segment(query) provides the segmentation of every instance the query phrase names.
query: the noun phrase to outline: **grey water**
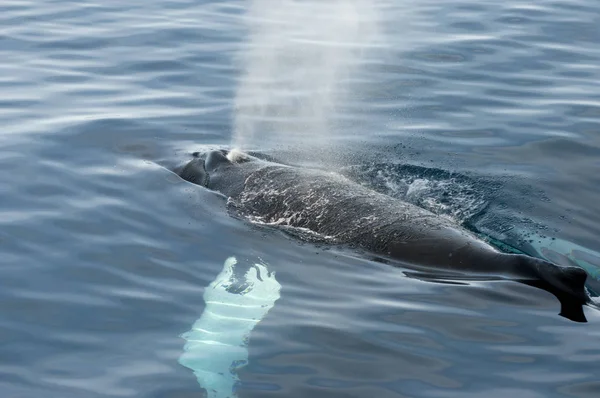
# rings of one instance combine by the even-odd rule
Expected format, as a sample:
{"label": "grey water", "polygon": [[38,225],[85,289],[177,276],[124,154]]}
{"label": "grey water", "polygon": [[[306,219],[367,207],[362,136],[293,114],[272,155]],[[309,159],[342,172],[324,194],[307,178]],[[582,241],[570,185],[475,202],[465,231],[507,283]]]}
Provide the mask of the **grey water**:
{"label": "grey water", "polygon": [[600,397],[600,312],[591,306],[584,309],[589,323],[575,323],[559,316],[557,299],[543,291],[508,281],[427,282],[356,252],[299,239],[283,231],[229,217],[222,197],[181,180],[169,170],[200,149],[239,146],[294,164],[336,171],[382,192],[412,202],[453,219],[505,248],[584,267],[589,271],[591,292],[600,281],[600,43],[600,3],[594,0],[490,1],[288,1],[124,0],[120,1],[6,0],[0,6],[0,397],[203,397],[205,392],[189,369],[179,364],[185,333],[204,311],[203,293],[231,255],[248,262],[264,261],[276,272],[282,295],[253,331],[248,346],[248,364],[239,371],[238,397]]}

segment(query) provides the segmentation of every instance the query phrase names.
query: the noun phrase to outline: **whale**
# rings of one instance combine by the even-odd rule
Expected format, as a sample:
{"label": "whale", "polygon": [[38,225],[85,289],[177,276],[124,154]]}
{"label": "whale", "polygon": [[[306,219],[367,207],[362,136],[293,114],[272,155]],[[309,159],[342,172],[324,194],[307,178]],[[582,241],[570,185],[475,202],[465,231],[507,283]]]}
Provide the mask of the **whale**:
{"label": "whale", "polygon": [[412,204],[372,190],[337,173],[323,170],[287,165],[238,151],[222,149],[196,153],[190,161],[174,170],[182,179],[216,192],[227,199],[228,206],[235,215],[256,223],[283,227],[312,234],[334,244],[342,245],[371,254],[423,274],[441,275],[449,280],[467,278],[509,279],[544,290],[554,295],[560,303],[560,315],[575,322],[587,322],[583,307],[591,302],[585,287],[588,272],[576,266],[560,266],[542,259],[521,254],[504,253],[452,220]]}

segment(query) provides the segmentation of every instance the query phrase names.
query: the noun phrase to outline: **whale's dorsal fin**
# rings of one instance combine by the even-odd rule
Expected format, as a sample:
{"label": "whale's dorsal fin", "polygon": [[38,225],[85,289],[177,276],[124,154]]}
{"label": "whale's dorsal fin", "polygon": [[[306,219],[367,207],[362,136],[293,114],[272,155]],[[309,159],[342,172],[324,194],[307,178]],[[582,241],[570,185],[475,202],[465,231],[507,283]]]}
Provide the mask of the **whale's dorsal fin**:
{"label": "whale's dorsal fin", "polygon": [[586,271],[578,267],[572,266],[558,266],[543,260],[531,257],[523,256],[521,260],[530,263],[537,271],[538,275],[537,279],[522,281],[524,283],[547,291],[557,297],[561,304],[561,310],[560,315],[573,321],[580,322],[587,322],[582,306],[590,302],[589,296],[586,294],[585,284],[587,277]]}

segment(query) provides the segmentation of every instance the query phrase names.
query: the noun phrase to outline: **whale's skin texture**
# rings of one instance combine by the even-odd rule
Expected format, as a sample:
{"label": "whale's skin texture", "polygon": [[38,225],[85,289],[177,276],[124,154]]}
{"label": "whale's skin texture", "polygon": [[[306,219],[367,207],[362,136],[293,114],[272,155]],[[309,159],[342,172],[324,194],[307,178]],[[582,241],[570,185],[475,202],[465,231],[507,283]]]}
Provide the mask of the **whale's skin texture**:
{"label": "whale's skin texture", "polygon": [[258,159],[249,155],[221,150],[201,154],[176,172],[184,179],[220,193],[227,197],[236,213],[251,221],[306,230],[334,243],[343,244],[410,265],[416,269],[462,275],[480,275],[513,279],[549,291],[561,301],[561,315],[576,321],[585,321],[582,305],[590,302],[584,286],[588,274],[579,267],[562,267],[540,259],[523,255],[502,253],[453,221],[411,204],[371,190],[335,173],[279,164]]}

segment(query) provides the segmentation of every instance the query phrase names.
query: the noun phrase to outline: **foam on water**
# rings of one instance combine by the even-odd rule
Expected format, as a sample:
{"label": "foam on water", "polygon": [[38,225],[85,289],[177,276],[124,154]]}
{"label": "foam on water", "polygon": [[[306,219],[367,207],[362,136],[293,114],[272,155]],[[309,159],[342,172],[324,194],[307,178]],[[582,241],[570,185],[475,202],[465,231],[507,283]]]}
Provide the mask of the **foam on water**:
{"label": "foam on water", "polygon": [[466,222],[485,208],[489,200],[484,190],[473,180],[463,175],[442,170],[408,165],[384,164],[374,164],[348,167],[342,170],[343,174],[360,183],[387,195],[410,202],[440,215],[449,217],[459,223]]}

